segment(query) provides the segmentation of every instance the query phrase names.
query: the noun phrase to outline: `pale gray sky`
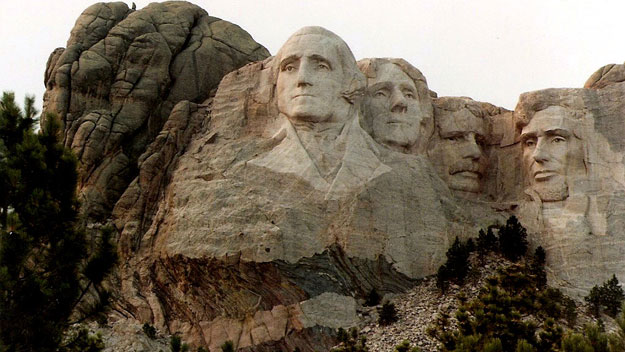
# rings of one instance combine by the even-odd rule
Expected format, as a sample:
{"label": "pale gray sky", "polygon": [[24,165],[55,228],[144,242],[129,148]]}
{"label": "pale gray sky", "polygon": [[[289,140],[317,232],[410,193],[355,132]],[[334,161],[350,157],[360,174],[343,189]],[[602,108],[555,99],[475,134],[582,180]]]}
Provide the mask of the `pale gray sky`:
{"label": "pale gray sky", "polygon": [[[521,92],[552,87],[581,87],[589,76],[604,64],[625,62],[625,47],[621,35],[625,34],[624,1],[538,0],[513,1],[501,0],[404,0],[398,1],[338,0],[199,0],[194,2],[212,15],[238,24],[274,54],[291,33],[306,25],[320,25],[336,33],[346,41],[358,59],[368,57],[402,57],[420,69],[427,78],[430,88],[442,96],[468,96],[474,99],[513,109]],[[94,2],[81,0],[36,1],[32,0],[3,0],[0,15],[0,42],[3,53],[0,59],[0,90],[14,90],[20,103],[25,93],[35,94],[39,105],[44,91],[43,76],[48,55],[54,48],[64,46],[78,14]],[[151,1],[135,0],[138,10]]]}

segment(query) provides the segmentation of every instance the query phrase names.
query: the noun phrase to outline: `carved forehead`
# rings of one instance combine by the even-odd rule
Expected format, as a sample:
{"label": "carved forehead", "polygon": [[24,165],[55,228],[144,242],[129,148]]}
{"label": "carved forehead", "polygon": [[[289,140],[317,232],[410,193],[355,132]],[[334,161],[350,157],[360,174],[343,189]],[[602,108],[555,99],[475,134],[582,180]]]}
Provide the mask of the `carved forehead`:
{"label": "carved forehead", "polygon": [[368,78],[368,82],[370,86],[379,83],[384,82],[388,82],[405,85],[417,89],[412,79],[398,66],[392,63],[388,62],[382,64],[377,67],[375,77]]}
{"label": "carved forehead", "polygon": [[535,134],[544,134],[545,132],[558,130],[563,131],[568,131],[572,133],[578,123],[575,115],[568,109],[558,106],[551,106],[543,110],[536,112],[531,118],[528,124],[523,127],[521,133],[522,135]]}
{"label": "carved forehead", "polygon": [[282,46],[280,60],[283,60],[289,57],[296,56],[296,57],[309,56],[320,56],[332,62],[338,63],[339,59],[339,54],[337,50],[337,46],[336,39],[323,36],[316,34],[309,34],[293,37]]}
{"label": "carved forehead", "polygon": [[292,55],[306,55],[315,54],[323,56],[327,59],[339,61],[342,66],[352,66],[356,70],[356,61],[351,51],[345,42],[338,36],[332,32],[320,27],[304,27],[292,35],[279,50],[276,56],[277,65],[283,59]]}
{"label": "carved forehead", "polygon": [[469,109],[465,108],[457,111],[449,112],[442,116],[438,117],[437,125],[439,129],[439,133],[443,134],[459,132],[473,132],[482,135],[486,135],[487,127],[486,122],[483,118],[475,116]]}

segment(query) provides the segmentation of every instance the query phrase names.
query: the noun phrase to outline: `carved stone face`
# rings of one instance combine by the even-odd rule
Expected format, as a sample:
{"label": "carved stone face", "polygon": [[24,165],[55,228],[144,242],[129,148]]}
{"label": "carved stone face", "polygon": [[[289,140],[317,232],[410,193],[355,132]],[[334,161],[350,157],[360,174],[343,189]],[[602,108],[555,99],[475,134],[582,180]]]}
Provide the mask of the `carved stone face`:
{"label": "carved stone face", "polygon": [[568,116],[567,110],[561,107],[552,106],[535,114],[528,125],[523,128],[521,134],[523,153],[523,162],[525,174],[532,189],[536,192],[543,202],[561,201],[568,197],[568,178],[578,169],[583,168],[583,151],[581,141],[573,135],[574,119]]}
{"label": "carved stone face", "polygon": [[376,77],[368,79],[367,98],[368,113],[372,116],[372,136],[379,143],[408,149],[417,142],[420,126],[423,116],[421,112],[417,89],[412,79],[396,65],[392,63],[386,63],[377,67]]}
{"label": "carved stone face", "polygon": [[431,156],[434,163],[438,170],[441,177],[448,185],[450,189],[464,192],[475,193],[479,192],[481,187],[481,180],[484,174],[487,162],[483,152],[483,148],[486,136],[486,128],[484,119],[475,116],[467,109],[463,109],[441,119],[438,123],[438,130],[439,138]]}
{"label": "carved stone face", "polygon": [[292,120],[316,122],[331,121],[335,118],[342,118],[335,113],[343,108],[347,103],[341,96],[344,78],[344,74],[337,56],[335,39],[316,34],[308,34],[292,37],[281,49],[281,57],[277,82],[277,88],[278,110]]}

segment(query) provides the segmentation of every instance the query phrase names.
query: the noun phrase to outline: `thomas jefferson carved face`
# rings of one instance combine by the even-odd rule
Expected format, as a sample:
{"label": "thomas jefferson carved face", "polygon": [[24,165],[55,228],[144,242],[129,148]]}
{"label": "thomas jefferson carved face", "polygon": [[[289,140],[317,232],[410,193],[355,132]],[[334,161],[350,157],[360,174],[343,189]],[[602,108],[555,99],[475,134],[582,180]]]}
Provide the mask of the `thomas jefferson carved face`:
{"label": "thomas jefferson carved face", "polygon": [[486,128],[484,119],[477,117],[466,108],[455,112],[437,121],[439,138],[431,155],[442,179],[446,182],[450,189],[464,192],[475,193],[479,192],[481,187],[481,180],[484,174],[486,166],[486,159],[483,152],[483,148],[486,137]]}
{"label": "thomas jefferson carved face", "polygon": [[528,125],[523,128],[521,134],[524,171],[531,188],[536,192],[543,202],[561,201],[567,198],[569,190],[568,179],[578,169],[583,169],[583,150],[581,141],[573,133],[575,121],[566,109],[558,106],[552,106],[544,110],[535,113]]}
{"label": "thomas jefferson carved face", "polygon": [[277,81],[277,88],[278,110],[292,120],[316,122],[332,121],[343,118],[337,111],[344,109],[349,103],[340,95],[344,85],[345,76],[337,52],[337,39],[319,34],[305,34],[291,37],[280,50],[279,71]]}
{"label": "thomas jefferson carved face", "polygon": [[396,65],[390,62],[377,66],[376,76],[368,79],[367,98],[368,112],[372,121],[372,136],[379,143],[406,150],[413,146],[417,141],[423,116],[421,111],[418,92],[413,80]]}

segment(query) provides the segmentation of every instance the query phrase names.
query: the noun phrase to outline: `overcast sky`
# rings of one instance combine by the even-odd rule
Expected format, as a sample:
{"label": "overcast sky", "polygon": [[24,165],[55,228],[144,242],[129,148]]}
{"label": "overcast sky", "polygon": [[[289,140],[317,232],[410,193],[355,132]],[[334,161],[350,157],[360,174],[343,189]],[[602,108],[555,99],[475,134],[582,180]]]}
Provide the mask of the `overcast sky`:
{"label": "overcast sky", "polygon": [[[520,93],[550,87],[581,87],[589,76],[603,65],[625,61],[625,26],[623,1],[530,0],[520,1],[494,0],[413,0],[409,1],[327,0],[199,0],[194,2],[213,16],[238,24],[274,55],[291,33],[306,25],[320,25],[336,33],[348,43],[357,59],[369,57],[402,57],[421,70],[428,80],[429,87],[441,96],[466,96],[513,110]],[[0,41],[2,52],[0,59],[0,90],[14,90],[20,103],[25,93],[35,94],[40,106],[44,90],[43,77],[47,58],[53,49],[64,46],[75,21],[82,11],[94,2],[81,0],[36,1],[32,0],[3,0],[0,15]],[[135,0],[138,10],[151,1]]]}

